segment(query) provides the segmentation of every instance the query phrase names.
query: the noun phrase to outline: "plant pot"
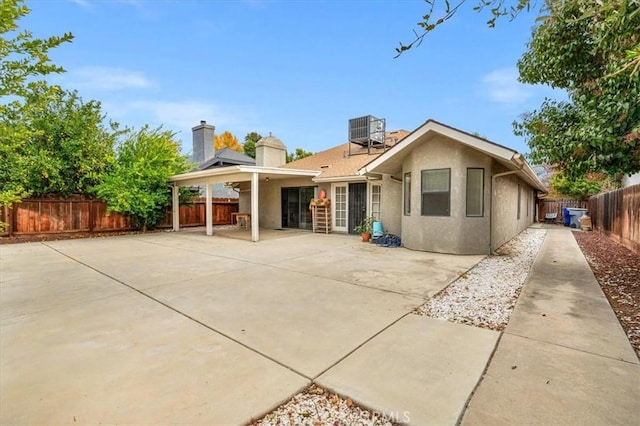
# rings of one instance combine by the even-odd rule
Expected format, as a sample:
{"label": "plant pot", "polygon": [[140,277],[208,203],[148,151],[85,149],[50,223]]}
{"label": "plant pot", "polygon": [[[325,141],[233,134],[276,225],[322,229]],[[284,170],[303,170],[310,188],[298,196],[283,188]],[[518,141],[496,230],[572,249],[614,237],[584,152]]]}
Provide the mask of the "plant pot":
{"label": "plant pot", "polygon": [[369,242],[371,237],[371,233],[367,232],[361,234],[362,238],[362,242]]}

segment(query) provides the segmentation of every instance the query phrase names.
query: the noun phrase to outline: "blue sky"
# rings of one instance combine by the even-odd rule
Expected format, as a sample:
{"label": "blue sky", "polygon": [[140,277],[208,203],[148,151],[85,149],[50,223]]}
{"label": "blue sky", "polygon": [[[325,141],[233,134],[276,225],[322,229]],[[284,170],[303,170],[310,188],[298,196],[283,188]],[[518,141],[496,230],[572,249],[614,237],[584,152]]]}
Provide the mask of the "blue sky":
{"label": "blue sky", "polygon": [[477,132],[489,139],[522,152],[529,152],[524,140],[513,135],[511,123],[524,112],[538,108],[545,96],[555,96],[549,88],[518,84],[516,62],[525,50],[537,14],[524,14],[514,21],[501,20],[493,30],[485,26],[486,15],[470,11],[475,2],[427,37],[421,46],[393,59],[399,41],[409,42],[416,23],[427,10],[422,0],[390,1],[299,1],[237,0],[233,1],[193,0],[26,0],[32,12],[19,23],[39,37],[72,32],[76,39],[51,53],[53,61],[68,71],[51,79],[68,90],[77,89],[84,100],[99,99],[109,118],[126,126],[139,127],[146,123],[178,132],[185,154],[191,151],[191,128],[203,120],[216,126],[216,132],[230,131],[242,141],[246,133],[254,130],[264,135],[272,132],[292,150],[298,147],[315,152],[346,142],[348,119],[369,114],[386,119],[388,129],[414,129],[430,118],[469,132]]}

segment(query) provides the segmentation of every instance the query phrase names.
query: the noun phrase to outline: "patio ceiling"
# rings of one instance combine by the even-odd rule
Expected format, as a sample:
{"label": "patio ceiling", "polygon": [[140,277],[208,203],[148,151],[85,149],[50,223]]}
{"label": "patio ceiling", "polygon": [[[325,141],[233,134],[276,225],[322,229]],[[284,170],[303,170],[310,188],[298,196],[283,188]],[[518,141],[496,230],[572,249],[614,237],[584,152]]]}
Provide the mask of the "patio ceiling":
{"label": "patio ceiling", "polygon": [[218,183],[235,182],[233,183],[251,181],[251,239],[256,243],[259,239],[259,199],[258,195],[259,187],[259,181],[283,179],[294,177],[316,177],[321,171],[286,169],[275,167],[250,166],[239,165],[192,172],[173,176],[168,179],[173,185],[172,195],[173,231],[179,231],[179,186],[188,186],[204,185],[206,203],[205,214],[206,232],[209,236],[213,234],[212,185]]}
{"label": "patio ceiling", "polygon": [[198,171],[175,175],[169,178],[169,181],[180,186],[187,186],[203,184],[233,182],[238,182],[251,181],[254,173],[257,173],[259,180],[266,180],[267,177],[271,180],[284,179],[294,177],[315,177],[322,172],[314,170],[283,169],[276,167],[267,167],[238,165]]}

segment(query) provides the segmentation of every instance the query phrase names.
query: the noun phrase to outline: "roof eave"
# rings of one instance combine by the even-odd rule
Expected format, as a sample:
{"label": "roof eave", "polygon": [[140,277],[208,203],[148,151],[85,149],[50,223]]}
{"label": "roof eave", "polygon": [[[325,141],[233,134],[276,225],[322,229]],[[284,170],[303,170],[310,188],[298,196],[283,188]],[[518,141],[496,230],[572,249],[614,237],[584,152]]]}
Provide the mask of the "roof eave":
{"label": "roof eave", "polygon": [[[314,170],[286,169],[276,167],[268,167],[244,165],[231,166],[197,171],[171,176],[169,182],[177,183],[181,182],[198,180],[199,179],[205,180],[209,178],[221,177],[226,175],[239,174],[244,174],[249,175],[253,173],[286,176],[309,177],[315,177],[322,172]],[[251,180],[248,175],[246,180]]]}

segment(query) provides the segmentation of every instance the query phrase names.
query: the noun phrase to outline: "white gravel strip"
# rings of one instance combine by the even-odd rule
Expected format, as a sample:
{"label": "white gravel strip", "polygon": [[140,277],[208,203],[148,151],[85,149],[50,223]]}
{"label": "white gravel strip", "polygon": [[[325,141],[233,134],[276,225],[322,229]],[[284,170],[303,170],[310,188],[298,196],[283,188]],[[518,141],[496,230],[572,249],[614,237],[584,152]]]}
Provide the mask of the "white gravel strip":
{"label": "white gravel strip", "polygon": [[368,411],[354,404],[350,398],[344,399],[337,395],[330,393],[315,385],[311,385],[306,390],[295,395],[287,402],[261,419],[255,421],[249,426],[312,426],[329,425],[344,426],[348,425],[361,426],[393,426],[394,424],[382,413]]}
{"label": "white gravel strip", "polygon": [[506,327],[518,297],[546,234],[546,229],[529,229],[524,231],[501,247],[496,255],[488,256],[468,272],[456,280],[443,291],[415,310],[417,314],[500,331]]}

